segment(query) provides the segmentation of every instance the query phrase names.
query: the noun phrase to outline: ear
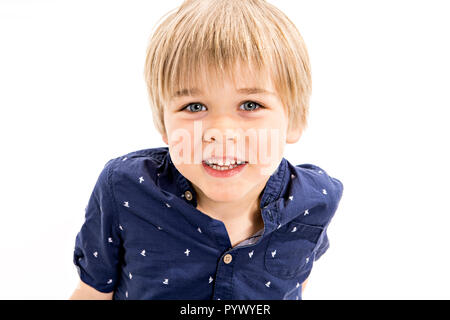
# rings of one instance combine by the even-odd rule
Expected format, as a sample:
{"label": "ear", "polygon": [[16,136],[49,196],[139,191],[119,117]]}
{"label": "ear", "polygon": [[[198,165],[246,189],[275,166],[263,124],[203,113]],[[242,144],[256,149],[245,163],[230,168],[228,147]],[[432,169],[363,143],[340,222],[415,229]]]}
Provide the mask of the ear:
{"label": "ear", "polygon": [[296,127],[298,128],[291,129],[287,132],[286,139],[286,143],[289,144],[293,144],[297,142],[300,138],[302,134],[303,130],[302,130],[301,126]]}

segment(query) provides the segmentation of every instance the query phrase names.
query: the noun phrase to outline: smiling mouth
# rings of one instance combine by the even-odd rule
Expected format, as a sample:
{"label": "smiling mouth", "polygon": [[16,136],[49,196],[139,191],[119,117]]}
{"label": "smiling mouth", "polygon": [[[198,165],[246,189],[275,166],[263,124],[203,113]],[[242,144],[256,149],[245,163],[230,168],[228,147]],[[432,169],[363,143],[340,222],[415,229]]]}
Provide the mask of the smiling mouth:
{"label": "smiling mouth", "polygon": [[249,162],[241,160],[233,159],[221,159],[217,160],[213,159],[207,159],[202,162],[205,164],[209,167],[215,170],[222,171],[231,170],[240,166],[242,166],[248,163]]}
{"label": "smiling mouth", "polygon": [[230,163],[226,163],[221,165],[217,163],[213,163],[208,161],[209,160],[206,160],[202,162],[204,163],[211,168],[216,170],[221,171],[231,170],[240,166],[242,166],[248,163],[249,162],[243,161],[230,161]]}

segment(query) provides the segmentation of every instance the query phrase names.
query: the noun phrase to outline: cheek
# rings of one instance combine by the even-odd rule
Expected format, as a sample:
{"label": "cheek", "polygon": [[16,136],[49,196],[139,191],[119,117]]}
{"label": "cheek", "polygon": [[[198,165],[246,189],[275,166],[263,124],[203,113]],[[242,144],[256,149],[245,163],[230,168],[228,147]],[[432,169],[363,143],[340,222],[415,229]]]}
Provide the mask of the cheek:
{"label": "cheek", "polygon": [[176,128],[172,130],[168,129],[168,140],[169,150],[173,163],[180,165],[185,164],[189,165],[194,163],[194,138],[193,140],[194,134],[190,127],[173,127]]}
{"label": "cheek", "polygon": [[169,140],[170,140],[170,136],[177,132],[177,131],[182,130],[188,132],[192,132],[193,130],[193,126],[192,122],[182,118],[181,114],[176,113],[172,110],[165,110],[163,117],[164,123]]}
{"label": "cheek", "polygon": [[256,146],[258,162],[260,164],[270,164],[278,161],[283,153],[284,147],[285,132],[281,129],[276,127],[268,129],[258,130],[258,141]]}

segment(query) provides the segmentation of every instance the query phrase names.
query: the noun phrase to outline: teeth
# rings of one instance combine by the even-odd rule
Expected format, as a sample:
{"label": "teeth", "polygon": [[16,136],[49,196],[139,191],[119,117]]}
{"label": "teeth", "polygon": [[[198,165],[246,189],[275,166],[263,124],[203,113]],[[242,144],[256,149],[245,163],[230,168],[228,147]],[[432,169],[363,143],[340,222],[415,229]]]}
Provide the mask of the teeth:
{"label": "teeth", "polygon": [[231,169],[239,165],[245,164],[245,161],[238,161],[233,159],[231,160],[227,159],[224,163],[223,160],[217,159],[219,160],[212,159],[210,160],[205,160],[206,164],[213,168],[217,170],[226,170]]}
{"label": "teeth", "polygon": [[225,166],[220,166],[215,164],[211,164],[207,163],[210,167],[216,170],[220,171],[229,170],[234,168],[238,166],[238,164]]}
{"label": "teeth", "polygon": [[224,166],[226,167],[213,166],[214,169],[222,171],[227,170],[233,169],[234,168],[238,166],[236,165],[232,166]]}

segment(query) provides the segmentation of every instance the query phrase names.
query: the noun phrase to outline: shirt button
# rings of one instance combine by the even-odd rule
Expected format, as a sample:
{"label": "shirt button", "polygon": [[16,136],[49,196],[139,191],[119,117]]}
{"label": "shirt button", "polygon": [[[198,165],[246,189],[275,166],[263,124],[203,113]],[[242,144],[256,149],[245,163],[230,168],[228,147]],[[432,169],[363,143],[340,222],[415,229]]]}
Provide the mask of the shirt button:
{"label": "shirt button", "polygon": [[192,200],[192,194],[188,189],[184,194],[186,199],[189,201]]}
{"label": "shirt button", "polygon": [[232,256],[231,254],[227,254],[223,257],[225,258],[223,259],[226,264],[229,264],[232,260]]}

